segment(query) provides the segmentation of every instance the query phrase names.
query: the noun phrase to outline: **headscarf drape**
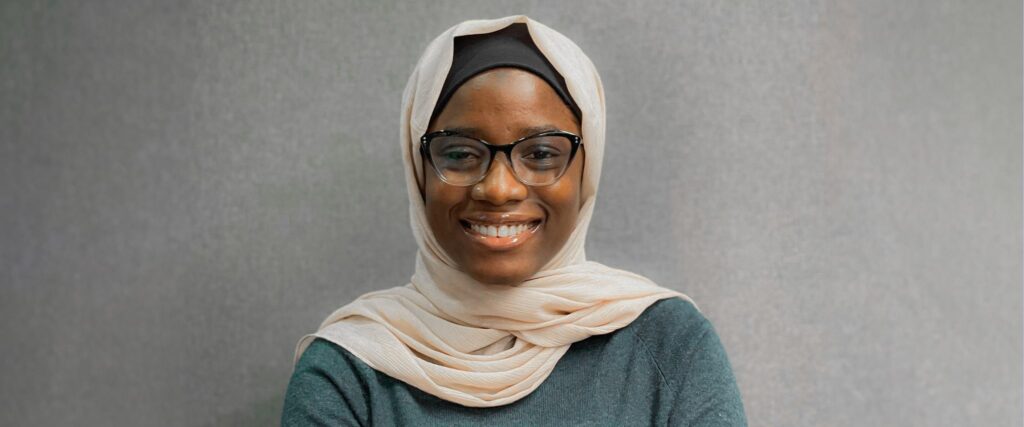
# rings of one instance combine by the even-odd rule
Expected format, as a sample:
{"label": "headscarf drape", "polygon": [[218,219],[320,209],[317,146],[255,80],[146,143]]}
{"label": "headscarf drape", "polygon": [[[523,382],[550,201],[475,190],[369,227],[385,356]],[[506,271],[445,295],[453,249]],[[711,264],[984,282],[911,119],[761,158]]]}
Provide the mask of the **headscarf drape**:
{"label": "headscarf drape", "polygon": [[[528,395],[544,382],[571,344],[594,335],[610,333],[630,324],[650,305],[663,298],[678,297],[691,301],[685,294],[659,286],[643,276],[586,260],[584,245],[595,202],[604,150],[605,126],[605,102],[602,84],[593,64],[574,42],[548,27],[521,14],[492,20],[473,20],[454,25],[430,43],[416,65],[403,94],[399,141],[403,158],[411,227],[418,246],[414,273],[407,285],[367,293],[333,312],[322,323],[317,332],[302,337],[295,351],[296,362],[314,338],[321,337],[341,346],[374,369],[442,399],[471,407],[490,407],[510,404]],[[453,39],[458,36],[491,33],[514,23],[526,23],[534,43],[562,76],[582,114],[582,138],[586,156],[581,197],[584,201],[574,229],[564,246],[538,272],[518,286],[486,285],[463,273],[439,245],[428,224],[420,191],[423,164],[417,145],[425,131],[453,59]]]}

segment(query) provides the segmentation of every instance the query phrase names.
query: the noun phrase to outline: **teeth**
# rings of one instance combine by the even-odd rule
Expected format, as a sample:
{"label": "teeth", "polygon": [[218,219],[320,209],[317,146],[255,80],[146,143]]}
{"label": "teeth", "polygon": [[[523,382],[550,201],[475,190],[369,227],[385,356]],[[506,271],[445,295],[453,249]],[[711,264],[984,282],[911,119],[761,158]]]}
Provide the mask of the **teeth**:
{"label": "teeth", "polygon": [[517,235],[529,229],[529,224],[525,223],[517,224],[507,224],[498,226],[490,225],[483,225],[472,223],[470,223],[471,229],[480,234],[492,237],[508,237]]}

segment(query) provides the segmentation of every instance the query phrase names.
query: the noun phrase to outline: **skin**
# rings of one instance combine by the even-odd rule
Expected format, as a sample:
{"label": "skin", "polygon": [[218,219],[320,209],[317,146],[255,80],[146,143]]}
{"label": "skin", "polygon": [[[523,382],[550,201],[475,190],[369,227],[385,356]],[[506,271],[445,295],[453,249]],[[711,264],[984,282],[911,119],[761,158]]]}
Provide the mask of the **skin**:
{"label": "skin", "polygon": [[[472,186],[461,187],[445,184],[428,164],[423,192],[428,222],[439,243],[465,273],[482,283],[515,286],[536,273],[565,244],[577,220],[582,202],[581,194],[584,153],[582,145],[563,176],[553,184],[541,187],[525,186],[513,175],[508,158],[502,154],[497,155],[483,180]],[[427,131],[470,127],[468,134],[494,144],[505,145],[522,137],[539,133],[538,127],[563,130],[580,135],[580,125],[576,117],[551,87],[543,80],[530,72],[514,68],[496,68],[477,75],[460,86]],[[475,212],[514,213],[536,216],[542,219],[536,234],[516,248],[504,251],[490,250],[474,242],[466,234],[458,218]]]}

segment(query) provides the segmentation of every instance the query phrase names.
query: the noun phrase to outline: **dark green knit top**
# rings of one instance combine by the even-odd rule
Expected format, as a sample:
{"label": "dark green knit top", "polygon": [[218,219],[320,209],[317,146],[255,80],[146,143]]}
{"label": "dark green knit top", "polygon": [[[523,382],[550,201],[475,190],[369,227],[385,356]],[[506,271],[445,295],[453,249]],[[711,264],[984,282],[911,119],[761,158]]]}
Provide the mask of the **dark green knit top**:
{"label": "dark green knit top", "polygon": [[609,334],[593,336],[573,344],[544,382],[529,395],[508,405],[488,408],[471,408],[440,399],[375,370],[340,346],[319,338],[310,345],[297,363],[286,393],[282,422],[285,426],[328,425],[490,425],[616,425],[746,426],[744,410],[728,358],[712,325],[691,303],[678,298],[669,298],[654,303],[629,325]]}

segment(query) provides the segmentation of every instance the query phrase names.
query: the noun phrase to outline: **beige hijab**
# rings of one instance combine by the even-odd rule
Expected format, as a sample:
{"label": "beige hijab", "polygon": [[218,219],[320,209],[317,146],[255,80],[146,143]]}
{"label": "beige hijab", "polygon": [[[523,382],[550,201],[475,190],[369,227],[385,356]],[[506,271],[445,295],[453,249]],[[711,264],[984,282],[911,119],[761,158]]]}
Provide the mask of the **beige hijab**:
{"label": "beige hijab", "polygon": [[[295,352],[296,361],[314,338],[321,337],[341,346],[373,368],[444,400],[472,407],[493,407],[515,402],[538,388],[573,343],[594,335],[607,334],[628,325],[657,300],[673,297],[691,300],[681,293],[661,287],[642,276],[586,260],[584,244],[595,201],[603,155],[605,131],[605,104],[602,83],[590,59],[567,37],[521,14],[492,20],[470,20],[451,27],[429,44],[411,75],[403,95],[400,142],[410,207],[411,226],[419,248],[410,284],[365,294],[326,317],[316,333],[302,337]],[[584,203],[572,234],[564,246],[541,270],[517,287],[481,284],[462,272],[440,246],[427,223],[418,180],[422,166],[417,145],[425,130],[452,62],[454,37],[494,32],[514,23],[526,23],[536,45],[564,78],[571,95],[582,111],[582,136],[586,157],[582,191]]]}

